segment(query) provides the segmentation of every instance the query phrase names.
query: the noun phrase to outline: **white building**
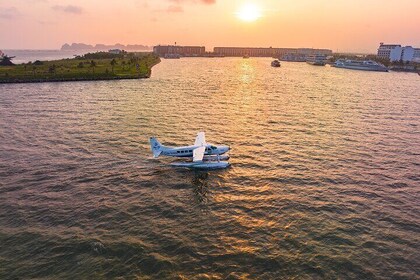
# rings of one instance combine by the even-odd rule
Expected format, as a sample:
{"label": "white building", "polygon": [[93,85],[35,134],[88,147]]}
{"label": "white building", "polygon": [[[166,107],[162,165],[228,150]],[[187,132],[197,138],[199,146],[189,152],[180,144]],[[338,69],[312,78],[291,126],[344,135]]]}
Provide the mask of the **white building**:
{"label": "white building", "polygon": [[378,57],[384,59],[388,59],[391,61],[399,60],[401,55],[401,45],[392,44],[388,44],[380,43],[377,54]]}
{"label": "white building", "polygon": [[412,61],[414,56],[414,48],[410,46],[409,46],[402,48],[401,59],[404,61]]}
{"label": "white building", "polygon": [[401,45],[393,44],[388,44],[380,43],[380,46],[379,46],[377,55],[379,58],[388,59],[391,61],[399,61],[401,60],[405,62],[407,61],[411,62],[412,61],[419,62],[420,60],[420,49],[409,46],[402,47]]}

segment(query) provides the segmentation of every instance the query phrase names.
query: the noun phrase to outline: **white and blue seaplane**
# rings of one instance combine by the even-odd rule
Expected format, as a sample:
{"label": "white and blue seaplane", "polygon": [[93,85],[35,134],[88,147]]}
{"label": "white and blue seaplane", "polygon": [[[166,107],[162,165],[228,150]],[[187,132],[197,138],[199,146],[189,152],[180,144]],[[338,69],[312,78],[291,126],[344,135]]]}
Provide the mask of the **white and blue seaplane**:
{"label": "white and blue seaplane", "polygon": [[217,146],[206,142],[204,132],[198,132],[194,145],[178,147],[168,147],[163,145],[154,137],[150,137],[150,142],[151,148],[154,158],[157,158],[162,155],[163,156],[175,157],[192,159],[192,161],[180,162],[175,162],[171,164],[172,166],[199,169],[218,169],[230,167],[230,163],[228,162],[229,156],[224,154],[230,150],[230,147],[225,145]]}

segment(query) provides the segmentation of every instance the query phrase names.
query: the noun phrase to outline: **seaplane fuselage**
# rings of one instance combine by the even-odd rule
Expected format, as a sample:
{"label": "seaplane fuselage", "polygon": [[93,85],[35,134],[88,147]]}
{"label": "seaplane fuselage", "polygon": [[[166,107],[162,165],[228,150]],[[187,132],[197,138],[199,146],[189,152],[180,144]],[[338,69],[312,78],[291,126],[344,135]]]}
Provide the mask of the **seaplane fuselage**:
{"label": "seaplane fuselage", "polygon": [[[193,157],[193,150],[199,147],[197,146],[191,145],[193,146],[175,147],[163,147],[161,155],[165,156],[180,157]],[[209,144],[206,147],[204,155],[208,156],[209,155],[220,155],[224,154],[229,151],[229,146],[217,146]]]}
{"label": "seaplane fuselage", "polygon": [[151,137],[150,140],[151,149],[153,153],[154,157],[164,156],[175,157],[194,157],[194,150],[198,149],[198,148],[202,149],[201,153],[205,156],[213,156],[222,155],[226,153],[230,150],[230,147],[225,145],[218,145],[218,146],[205,142],[205,138],[204,133],[199,133],[199,134],[194,145],[186,146],[174,147],[170,147],[162,145],[155,137]]}

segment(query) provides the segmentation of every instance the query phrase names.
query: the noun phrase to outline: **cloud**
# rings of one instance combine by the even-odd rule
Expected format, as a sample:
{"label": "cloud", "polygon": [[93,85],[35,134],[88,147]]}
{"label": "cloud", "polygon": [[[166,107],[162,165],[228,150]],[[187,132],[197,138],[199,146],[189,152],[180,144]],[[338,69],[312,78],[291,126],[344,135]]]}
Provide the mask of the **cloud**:
{"label": "cloud", "polygon": [[19,11],[14,7],[11,7],[7,8],[0,8],[0,19],[11,19],[15,18],[20,15]]}
{"label": "cloud", "polygon": [[180,13],[184,12],[183,8],[182,6],[178,6],[172,5],[167,8],[167,12],[174,13]]}
{"label": "cloud", "polygon": [[182,13],[184,12],[184,8],[183,7],[188,4],[204,4],[208,5],[215,4],[216,2],[216,0],[166,0],[172,3],[174,3],[174,5],[170,5],[166,10],[167,12],[174,13]]}
{"label": "cloud", "polygon": [[82,14],[83,11],[81,7],[77,6],[69,5],[64,6],[62,5],[56,5],[52,7],[53,10],[66,13],[73,14]]}
{"label": "cloud", "polygon": [[[157,6],[156,8],[151,10],[152,12],[157,13],[165,12],[168,13],[183,13],[188,6],[195,5],[210,5],[215,4],[217,0],[164,0],[164,2],[168,3],[165,8]],[[143,2],[144,8],[149,8],[149,1],[147,0],[143,0],[146,2]]]}

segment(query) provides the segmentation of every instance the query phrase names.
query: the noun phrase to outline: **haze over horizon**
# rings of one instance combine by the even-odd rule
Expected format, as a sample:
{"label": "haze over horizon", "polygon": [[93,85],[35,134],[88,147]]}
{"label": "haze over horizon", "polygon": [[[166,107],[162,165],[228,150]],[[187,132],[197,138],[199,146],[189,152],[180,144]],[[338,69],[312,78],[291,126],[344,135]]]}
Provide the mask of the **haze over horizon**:
{"label": "haze over horizon", "polygon": [[216,46],[279,47],[294,47],[325,48],[343,52],[375,52],[380,42],[391,43],[420,47],[420,18],[418,14],[420,7],[420,1],[414,0],[387,1],[371,0],[367,3],[361,0],[348,1],[306,0],[295,1],[285,0],[232,0],[124,0],[117,2],[107,2],[96,0],[83,1],[79,0],[68,1],[52,0],[16,0],[11,2],[0,1],[0,24],[2,28],[2,35],[0,39],[0,49],[59,49],[64,43],[109,44],[140,44],[152,46],[158,44],[201,45],[210,50]]}

